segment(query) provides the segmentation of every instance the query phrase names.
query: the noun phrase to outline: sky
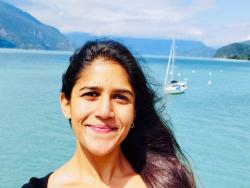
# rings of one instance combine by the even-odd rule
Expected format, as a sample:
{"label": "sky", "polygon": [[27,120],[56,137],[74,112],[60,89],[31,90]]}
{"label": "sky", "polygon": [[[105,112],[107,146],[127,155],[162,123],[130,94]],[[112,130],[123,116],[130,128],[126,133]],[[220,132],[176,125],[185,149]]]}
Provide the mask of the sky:
{"label": "sky", "polygon": [[72,32],[84,32],[96,35],[123,36],[141,38],[150,38],[167,39],[172,38],[174,32],[177,39],[188,39],[202,41],[208,46],[215,47],[226,45],[230,43],[250,40],[250,13],[249,9],[250,5],[250,0],[104,0],[44,0],[40,1],[34,0],[3,0],[29,13],[43,23],[56,27],[63,33]]}

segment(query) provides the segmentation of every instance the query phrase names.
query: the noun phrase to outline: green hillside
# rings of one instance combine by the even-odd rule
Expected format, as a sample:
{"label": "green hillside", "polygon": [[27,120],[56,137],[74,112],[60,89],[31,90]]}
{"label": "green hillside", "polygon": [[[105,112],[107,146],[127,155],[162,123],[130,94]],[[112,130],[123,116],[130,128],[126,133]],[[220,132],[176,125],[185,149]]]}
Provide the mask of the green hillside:
{"label": "green hillside", "polygon": [[43,24],[29,14],[11,5],[0,0],[0,47],[9,48],[14,48],[12,47],[27,49],[33,49],[56,50],[68,50],[72,49],[72,46],[68,39],[55,28]]}
{"label": "green hillside", "polygon": [[216,52],[214,57],[220,58],[235,59],[250,60],[250,41],[244,41],[246,42],[238,43],[233,43],[223,47],[219,48]]}

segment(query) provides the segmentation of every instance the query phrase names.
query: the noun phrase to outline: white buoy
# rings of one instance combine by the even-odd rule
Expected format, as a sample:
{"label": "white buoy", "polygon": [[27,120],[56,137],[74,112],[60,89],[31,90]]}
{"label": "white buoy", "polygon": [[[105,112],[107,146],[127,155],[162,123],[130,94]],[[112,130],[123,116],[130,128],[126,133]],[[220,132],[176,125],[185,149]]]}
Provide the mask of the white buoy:
{"label": "white buoy", "polygon": [[212,81],[210,79],[208,82],[208,85],[211,85],[212,83]]}

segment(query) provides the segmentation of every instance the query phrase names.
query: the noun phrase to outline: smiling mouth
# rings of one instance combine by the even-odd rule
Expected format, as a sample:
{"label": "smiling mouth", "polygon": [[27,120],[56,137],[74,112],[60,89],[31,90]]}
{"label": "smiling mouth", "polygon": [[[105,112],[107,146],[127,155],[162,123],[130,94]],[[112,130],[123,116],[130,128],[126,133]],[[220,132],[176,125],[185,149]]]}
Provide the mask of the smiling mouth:
{"label": "smiling mouth", "polygon": [[95,132],[101,134],[110,133],[116,131],[118,128],[113,127],[104,125],[105,126],[93,125],[86,125],[86,126]]}

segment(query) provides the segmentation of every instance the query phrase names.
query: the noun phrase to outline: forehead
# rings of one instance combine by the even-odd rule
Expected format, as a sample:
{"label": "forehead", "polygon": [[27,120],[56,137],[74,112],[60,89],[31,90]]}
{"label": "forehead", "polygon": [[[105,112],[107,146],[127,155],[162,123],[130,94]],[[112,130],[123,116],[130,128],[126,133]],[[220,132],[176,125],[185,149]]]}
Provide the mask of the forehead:
{"label": "forehead", "polygon": [[117,62],[112,60],[108,60],[103,58],[98,58],[85,67],[80,73],[77,80],[76,85],[79,84],[83,84],[93,86],[101,86],[110,85],[121,88],[128,88],[132,89],[131,85],[129,81],[129,77],[125,69]]}

